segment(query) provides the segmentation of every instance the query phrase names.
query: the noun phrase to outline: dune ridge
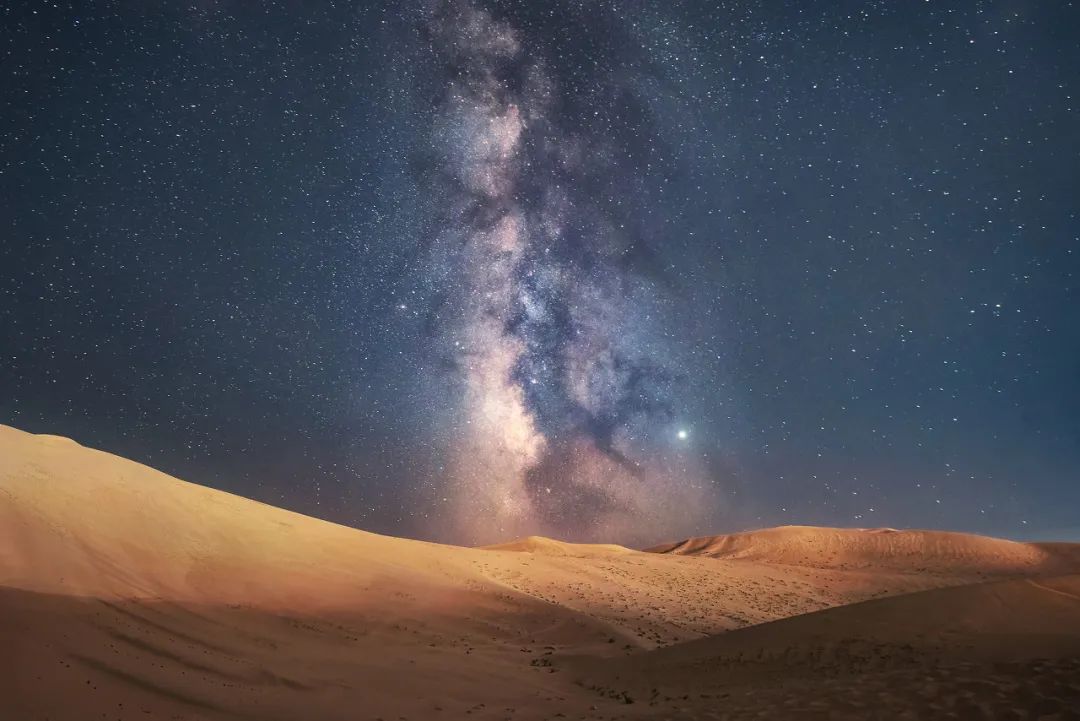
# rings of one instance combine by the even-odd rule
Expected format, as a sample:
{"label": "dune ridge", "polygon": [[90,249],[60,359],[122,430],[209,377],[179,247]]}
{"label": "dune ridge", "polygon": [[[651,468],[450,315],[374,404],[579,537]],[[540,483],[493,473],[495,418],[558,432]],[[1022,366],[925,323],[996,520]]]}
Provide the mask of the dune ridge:
{"label": "dune ridge", "polygon": [[831,528],[800,526],[784,526],[733,534],[697,537],[651,547],[647,551],[655,553],[847,570],[856,569],[888,569],[893,571],[992,574],[1064,573],[1080,564],[1080,550],[1076,544],[1028,543],[948,531],[880,528]]}

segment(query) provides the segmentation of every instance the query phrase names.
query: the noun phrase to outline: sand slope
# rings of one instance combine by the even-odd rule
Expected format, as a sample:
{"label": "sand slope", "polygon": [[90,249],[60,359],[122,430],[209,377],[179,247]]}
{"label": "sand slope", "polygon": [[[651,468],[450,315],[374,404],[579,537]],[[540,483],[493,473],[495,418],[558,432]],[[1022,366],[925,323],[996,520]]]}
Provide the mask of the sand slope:
{"label": "sand slope", "polygon": [[[993,574],[1050,572],[1070,558],[1070,545],[1048,560],[1014,549],[1018,561],[1002,562],[1001,542],[961,536],[908,565],[823,564],[813,553],[766,560],[636,552],[619,546],[570,544],[533,537],[488,549],[469,549],[380,536],[331,524],[178,480],[138,464],[52,436],[35,436],[0,425],[0,649],[0,698],[13,719],[147,718],[372,719],[596,717],[644,716],[659,710],[575,683],[580,657],[601,664],[640,657],[729,630],[874,598],[972,582]],[[949,548],[996,548],[981,555]],[[941,559],[963,556],[959,566]]]}
{"label": "sand slope", "polygon": [[[1017,579],[941,589],[865,602],[773,622],[618,660],[583,673],[587,685],[612,696],[636,698],[650,706],[692,714],[697,718],[756,718],[764,710],[779,718],[858,717],[870,713],[886,718],[1070,718],[1080,699],[1080,574],[1049,578]],[[715,700],[722,698],[724,710],[718,714]]]}

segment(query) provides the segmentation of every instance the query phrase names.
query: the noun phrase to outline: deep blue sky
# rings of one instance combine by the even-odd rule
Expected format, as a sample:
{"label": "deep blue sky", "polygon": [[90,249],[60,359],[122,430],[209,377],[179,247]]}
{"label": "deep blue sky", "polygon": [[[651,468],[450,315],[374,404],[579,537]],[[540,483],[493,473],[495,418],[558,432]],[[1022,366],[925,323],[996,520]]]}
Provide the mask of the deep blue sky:
{"label": "deep blue sky", "polygon": [[[621,467],[675,454],[700,471],[691,480],[641,481],[658,499],[704,481],[707,505],[690,529],[703,533],[782,523],[955,528],[1017,537],[1080,536],[1080,43],[1080,9],[1072,2],[480,2],[430,12],[396,3],[208,2],[6,3],[0,19],[0,424],[68,436],[191,480],[378,532],[461,540],[439,520],[441,498],[463,490],[446,480],[463,418],[463,358],[450,341],[481,318],[453,299],[466,287],[454,250],[507,212],[524,212],[537,239],[555,189],[566,202],[557,243],[531,239],[513,269],[503,340],[523,345],[510,380],[550,449],[581,442]],[[492,71],[498,92],[490,107],[525,118],[507,199],[478,201],[457,174],[468,149],[450,90]],[[537,462],[528,488],[557,486],[543,517],[569,536],[590,538],[594,512],[620,500],[558,487],[575,452],[562,449]],[[611,349],[603,396],[583,403],[573,375],[598,344]],[[483,43],[505,29],[520,47],[496,58]],[[514,310],[527,297],[545,308],[542,323]],[[487,25],[464,27],[475,12]]]}

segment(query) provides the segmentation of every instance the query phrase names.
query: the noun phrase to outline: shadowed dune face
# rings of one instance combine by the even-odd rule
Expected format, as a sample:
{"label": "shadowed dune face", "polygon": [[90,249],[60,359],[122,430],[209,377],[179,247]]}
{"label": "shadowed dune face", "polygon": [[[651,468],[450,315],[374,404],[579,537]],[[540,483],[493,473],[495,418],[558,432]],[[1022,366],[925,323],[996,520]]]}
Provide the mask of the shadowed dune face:
{"label": "shadowed dune face", "polygon": [[857,717],[872,712],[884,718],[1006,718],[1008,709],[1017,709],[1017,718],[1068,718],[1080,701],[1080,574],[1057,577],[1017,579],[941,589],[871,601],[772,622],[580,670],[585,685],[614,698],[660,699],[700,718],[716,718],[713,699],[724,699],[725,718],[758,718],[761,713],[775,713],[777,718]]}
{"label": "shadowed dune face", "polygon": [[[821,662],[825,658],[861,658],[853,649],[871,642],[893,661],[915,655],[939,665],[965,656],[907,636],[955,635],[957,618],[971,619],[959,648],[1005,649],[986,640],[1003,616],[1032,613],[1067,625],[1075,608],[1073,580],[1041,580],[983,596],[966,585],[989,577],[1045,575],[1069,567],[1080,573],[1075,546],[1044,547],[955,534],[784,528],[673,544],[661,553],[638,552],[620,546],[571,544],[533,536],[482,550],[453,547],[368,534],[179,481],[147,467],[55,437],[36,436],[0,426],[0,647],[11,650],[1,657],[0,692],[18,718],[313,718],[550,718],[556,714],[645,719],[691,707],[701,719],[717,709],[686,700],[694,695],[774,689],[781,682],[849,675],[856,666]],[[979,663],[1007,660],[1026,663],[1039,648],[1066,658],[1073,646],[1037,645],[1038,628],[1017,626],[1009,638],[1028,655],[983,653]],[[939,591],[948,602],[925,602],[910,593],[947,586],[963,586]],[[919,627],[897,623],[908,612],[925,618]],[[659,684],[671,689],[669,702],[650,691]],[[641,698],[648,689],[647,703],[626,704],[626,692]],[[880,636],[880,624],[896,626],[896,636]],[[971,614],[970,604],[987,605],[989,615]],[[907,673],[898,661],[887,672]]]}
{"label": "shadowed dune face", "polygon": [[[0,674],[0,696],[5,699],[3,718],[22,719],[151,718],[364,719],[371,718],[492,717],[509,709],[521,710],[520,718],[539,718],[528,707],[551,708],[574,691],[573,704],[596,704],[592,693],[565,684],[563,678],[529,663],[545,646],[556,648],[571,639],[602,651],[607,647],[605,630],[585,621],[551,614],[541,607],[493,606],[488,599],[463,600],[473,612],[469,615],[379,618],[359,613],[290,614],[239,607],[142,600],[101,600],[5,589],[0,592],[0,638],[5,650],[4,674]],[[536,654],[522,652],[524,643],[536,649]]]}

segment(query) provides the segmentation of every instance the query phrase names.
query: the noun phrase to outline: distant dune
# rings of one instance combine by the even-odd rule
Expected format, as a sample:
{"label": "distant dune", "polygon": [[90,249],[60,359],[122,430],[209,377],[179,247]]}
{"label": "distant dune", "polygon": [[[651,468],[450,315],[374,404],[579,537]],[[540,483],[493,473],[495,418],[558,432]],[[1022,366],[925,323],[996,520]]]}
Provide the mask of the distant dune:
{"label": "distant dune", "polygon": [[539,536],[530,536],[509,542],[481,547],[486,550],[522,552],[559,556],[573,556],[582,557],[608,554],[631,553],[631,549],[615,544],[586,544],[570,543]]}
{"label": "distant dune", "polygon": [[[0,425],[0,711],[1,719],[143,719],[148,718],[387,719],[696,718],[736,717],[742,693],[777,704],[775,718],[794,718],[801,699],[820,700],[828,684],[856,683],[863,656],[882,657],[881,674],[898,674],[893,696],[954,664],[972,667],[955,678],[977,678],[997,662],[1021,664],[993,682],[999,691],[1035,672],[1057,680],[1079,652],[1072,629],[1080,608],[1076,595],[1077,546],[1067,544],[1031,545],[958,534],[787,528],[685,541],[648,554],[613,545],[581,545],[533,537],[479,550],[387,537],[339,526],[175,479],[148,467],[56,437],[36,436]],[[1024,701],[1048,708],[1079,691],[1067,681]],[[969,585],[990,577],[1008,579],[984,586]]]}
{"label": "distant dune", "polygon": [[912,572],[988,574],[1051,573],[1067,571],[1080,565],[1080,546],[1073,544],[1021,543],[1007,540],[953,532],[919,530],[826,528],[801,526],[786,526],[742,533],[692,538],[647,549],[649,552],[845,570],[866,569]]}

